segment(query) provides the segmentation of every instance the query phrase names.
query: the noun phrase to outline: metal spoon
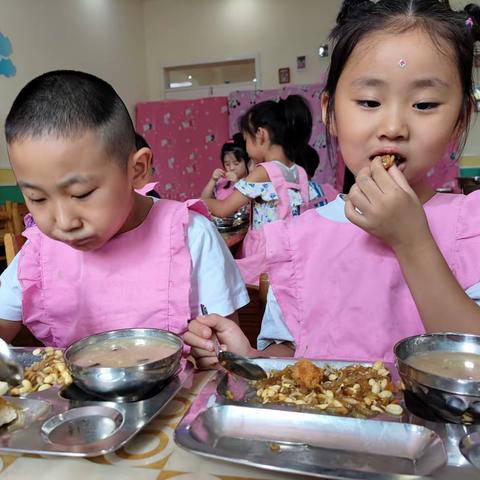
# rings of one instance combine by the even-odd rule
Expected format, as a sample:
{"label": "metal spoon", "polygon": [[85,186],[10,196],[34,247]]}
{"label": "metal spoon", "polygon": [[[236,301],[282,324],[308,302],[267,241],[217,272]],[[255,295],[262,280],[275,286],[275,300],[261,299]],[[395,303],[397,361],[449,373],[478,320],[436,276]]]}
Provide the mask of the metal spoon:
{"label": "metal spoon", "polygon": [[10,385],[14,386],[20,384],[24,377],[24,370],[22,365],[16,360],[14,355],[12,351],[8,345],[4,340],[0,338],[0,380],[6,382]]}
{"label": "metal spoon", "polygon": [[[246,357],[230,352],[222,350],[220,344],[215,334],[212,338],[216,355],[219,363],[224,369],[234,374],[245,378],[249,380],[257,380],[268,377],[264,369]],[[204,305],[201,305],[201,309],[202,315],[207,315],[208,311]]]}

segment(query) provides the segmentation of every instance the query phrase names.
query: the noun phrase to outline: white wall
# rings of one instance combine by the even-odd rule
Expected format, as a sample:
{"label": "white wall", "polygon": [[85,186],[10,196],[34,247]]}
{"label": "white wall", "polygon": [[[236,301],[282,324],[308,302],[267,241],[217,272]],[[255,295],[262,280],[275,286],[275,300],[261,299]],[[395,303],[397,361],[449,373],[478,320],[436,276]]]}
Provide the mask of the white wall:
{"label": "white wall", "polygon": [[[278,87],[278,68],[290,66],[292,83],[305,84],[318,81],[320,72],[328,66],[328,59],[319,58],[317,52],[319,45],[326,42],[326,38],[335,20],[342,0],[144,0],[146,40],[148,95],[150,99],[162,99],[164,87],[163,67],[221,60],[255,54],[260,54],[260,73],[261,89]],[[307,55],[307,68],[301,72],[296,72],[296,56]]]}
{"label": "white wall", "polygon": [[74,69],[83,70],[103,78],[114,86],[133,114],[135,103],[146,98],[146,72],[142,0],[0,0],[0,31],[10,39],[13,49],[12,59],[17,69],[16,76],[7,78],[0,75],[0,166],[8,166],[3,130],[4,121],[14,97],[25,84],[34,77],[44,72],[55,69]]}

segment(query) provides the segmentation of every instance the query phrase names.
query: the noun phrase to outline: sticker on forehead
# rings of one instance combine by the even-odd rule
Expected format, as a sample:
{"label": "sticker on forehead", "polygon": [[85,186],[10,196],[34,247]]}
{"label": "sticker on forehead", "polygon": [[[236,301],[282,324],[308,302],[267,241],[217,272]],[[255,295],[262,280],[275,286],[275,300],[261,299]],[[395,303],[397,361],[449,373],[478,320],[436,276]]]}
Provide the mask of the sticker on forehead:
{"label": "sticker on forehead", "polygon": [[405,59],[400,59],[398,63],[399,67],[402,69],[404,69],[406,67],[407,63]]}

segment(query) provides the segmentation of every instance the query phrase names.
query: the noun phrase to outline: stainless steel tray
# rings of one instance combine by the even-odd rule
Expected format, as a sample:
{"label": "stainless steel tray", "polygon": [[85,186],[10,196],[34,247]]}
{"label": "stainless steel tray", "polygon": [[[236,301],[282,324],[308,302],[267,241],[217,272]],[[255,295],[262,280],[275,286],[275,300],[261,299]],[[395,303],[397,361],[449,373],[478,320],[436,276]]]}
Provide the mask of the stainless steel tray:
{"label": "stainless steel tray", "polygon": [[[330,479],[391,480],[427,478],[447,480],[480,479],[480,472],[460,452],[459,443],[466,434],[480,430],[480,426],[469,427],[453,424],[440,424],[423,420],[407,412],[399,419],[382,415],[367,420],[300,411],[294,407],[261,405],[238,400],[247,391],[246,384],[242,380],[230,381],[223,372],[218,372],[200,393],[176,429],[175,440],[178,445],[197,454],[256,467],[313,477]],[[281,369],[295,360],[289,359],[255,359],[265,369]],[[342,367],[353,362],[314,361],[319,367],[327,363],[336,367]],[[227,387],[237,400],[228,400],[225,394]],[[396,372],[393,365],[387,365],[395,380]]]}
{"label": "stainless steel tray", "polygon": [[[192,376],[193,367],[188,361],[183,369],[164,384],[148,398],[139,401],[122,403],[88,399],[88,396],[79,390],[75,395],[69,394],[70,398],[65,398],[59,388],[55,387],[23,397],[3,396],[7,401],[19,407],[22,418],[21,425],[14,425],[12,429],[0,428],[0,451],[7,453],[24,453],[81,457],[97,456],[111,452],[121,447],[159,413]],[[16,349],[17,357],[26,366],[39,359],[32,354],[33,349]]]}

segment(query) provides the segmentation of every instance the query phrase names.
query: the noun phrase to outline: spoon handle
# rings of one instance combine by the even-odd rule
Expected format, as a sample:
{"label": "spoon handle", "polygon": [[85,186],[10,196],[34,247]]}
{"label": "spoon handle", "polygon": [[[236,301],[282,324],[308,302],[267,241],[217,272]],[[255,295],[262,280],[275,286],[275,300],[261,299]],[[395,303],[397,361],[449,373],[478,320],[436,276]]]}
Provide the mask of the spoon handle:
{"label": "spoon handle", "polygon": [[[213,343],[215,352],[217,359],[222,351],[217,337],[213,332],[212,335],[211,339]],[[205,305],[201,304],[200,305],[202,315],[208,315],[208,311]]]}

